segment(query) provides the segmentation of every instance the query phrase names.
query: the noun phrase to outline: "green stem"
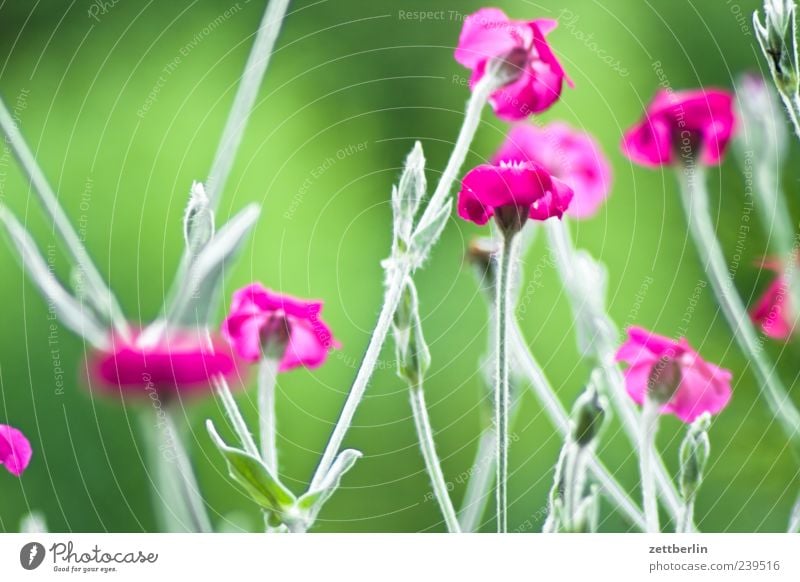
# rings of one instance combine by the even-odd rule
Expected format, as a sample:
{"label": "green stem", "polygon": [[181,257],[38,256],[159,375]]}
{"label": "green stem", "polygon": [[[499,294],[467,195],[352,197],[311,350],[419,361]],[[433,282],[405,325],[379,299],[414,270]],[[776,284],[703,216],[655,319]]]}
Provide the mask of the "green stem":
{"label": "green stem", "polygon": [[[322,481],[338,453],[356,410],[363,396],[391,326],[393,317],[402,296],[406,277],[411,276],[411,269],[406,258],[402,256],[390,270],[385,288],[382,308],[357,374],[339,418],[312,479],[311,488],[315,487]],[[424,211],[416,228],[417,232],[435,218],[448,196],[459,170],[463,164],[480,121],[480,115],[497,81],[492,75],[487,74],[474,88],[467,105],[464,120],[452,152],[434,193]]]}
{"label": "green stem", "polygon": [[647,533],[660,533],[658,507],[653,470],[653,460],[655,453],[655,438],[658,426],[660,405],[646,395],[641,415],[641,420],[639,456],[641,486]]}
{"label": "green stem", "polygon": [[489,492],[494,482],[496,446],[496,433],[494,427],[489,427],[484,430],[480,436],[477,451],[469,473],[469,479],[459,515],[459,521],[462,532],[475,532],[479,526],[481,518],[485,512],[490,497]]}
{"label": "green stem", "polygon": [[261,446],[262,457],[266,465],[276,476],[278,473],[278,462],[276,440],[275,389],[280,360],[265,355],[259,364],[258,377],[258,403]]}
{"label": "green stem", "polygon": [[508,508],[508,494],[507,487],[508,471],[509,415],[510,393],[508,347],[508,323],[510,307],[510,286],[515,238],[515,233],[507,233],[503,235],[501,248],[498,257],[498,274],[496,304],[496,335],[495,422],[497,433],[496,451],[497,455],[496,485],[497,495],[497,533],[506,533],[508,526],[507,512]]}
{"label": "green stem", "polygon": [[710,280],[719,304],[733,332],[734,337],[745,355],[752,361],[762,395],[795,449],[800,448],[800,415],[778,375],[774,365],[769,362],[763,352],[763,347],[745,307],[728,274],[723,253],[715,233],[711,217],[703,166],[679,167],[678,175],[684,211],[703,267]]}
{"label": "green stem", "polygon": [[448,488],[435,447],[432,429],[425,402],[423,389],[421,383],[410,388],[410,400],[418,439],[428,473],[432,483],[434,493],[446,523],[449,533],[461,533],[459,522],[451,499],[448,492]]}
{"label": "green stem", "polygon": [[694,513],[695,501],[694,496],[692,496],[684,502],[683,513],[681,521],[676,529],[676,533],[691,533],[697,530],[694,524]]}

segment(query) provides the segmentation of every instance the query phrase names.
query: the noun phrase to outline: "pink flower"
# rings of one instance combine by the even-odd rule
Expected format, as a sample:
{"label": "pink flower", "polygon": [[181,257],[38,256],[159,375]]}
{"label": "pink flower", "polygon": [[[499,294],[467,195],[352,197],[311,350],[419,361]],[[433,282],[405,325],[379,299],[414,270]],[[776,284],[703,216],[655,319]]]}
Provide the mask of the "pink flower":
{"label": "pink flower", "polygon": [[308,301],[277,293],[265,288],[259,283],[254,283],[234,292],[230,313],[222,325],[222,334],[241,358],[251,362],[257,362],[262,357],[262,345],[271,339],[277,339],[286,343],[278,371],[287,371],[300,366],[315,368],[324,364],[330,350],[339,346],[330,329],[320,317],[323,303],[319,301]]}
{"label": "pink flower", "polygon": [[203,332],[185,330],[180,332],[173,332],[169,340],[164,340],[153,346],[143,347],[138,341],[124,342],[112,337],[113,349],[108,351],[95,351],[88,356],[89,377],[105,392],[117,394],[123,391],[126,395],[169,398],[177,395],[184,396],[208,392],[213,377],[219,375],[229,379],[238,376],[238,366],[234,355],[225,343],[214,337],[209,347]]}
{"label": "pink flower", "polygon": [[509,19],[502,10],[495,8],[484,8],[465,18],[454,60],[473,72],[469,84],[473,86],[484,76],[488,63],[495,58],[505,59],[518,75],[515,79],[493,93],[490,98],[490,102],[499,118],[514,121],[545,110],[560,97],[563,80],[573,86],[545,39],[545,35],[552,31],[558,24],[553,20],[518,21]]}
{"label": "pink flower", "polygon": [[721,161],[734,130],[735,122],[732,93],[724,90],[714,89],[707,90],[699,89],[677,92],[659,91],[648,108],[644,119],[625,134],[622,144],[623,153],[633,161],[639,164],[652,167],[674,164],[682,159],[689,160],[697,156],[704,165],[718,165]]}
{"label": "pink flower", "polygon": [[764,334],[771,338],[785,340],[791,336],[794,326],[794,312],[790,300],[787,283],[783,273],[784,265],[779,261],[765,261],[762,266],[769,268],[777,273],[776,277],[750,312],[751,319],[760,326]]}
{"label": "pink flower", "polygon": [[505,210],[509,210],[522,219],[544,220],[551,217],[561,217],[572,199],[572,190],[565,184],[552,176],[543,168],[531,162],[502,162],[498,165],[480,165],[468,172],[462,181],[462,186],[458,200],[458,212],[461,218],[483,226],[494,215]]}
{"label": "pink flower", "polygon": [[542,166],[552,175],[560,179],[572,188],[574,196],[566,213],[575,218],[585,218],[593,215],[608,196],[611,180],[610,166],[592,135],[574,130],[564,123],[555,122],[541,128],[526,124],[517,125],[512,128],[503,144],[494,157],[495,164],[504,161],[514,161],[533,162]]}
{"label": "pink flower", "polygon": [[4,465],[7,470],[13,475],[19,477],[25,470],[29,464],[32,456],[32,448],[28,440],[21,431],[8,425],[0,424],[0,465]]}
{"label": "pink flower", "polygon": [[624,372],[627,391],[636,403],[642,404],[645,396],[659,370],[675,364],[679,373],[675,380],[677,384],[674,392],[669,400],[663,405],[661,412],[673,414],[686,423],[690,423],[705,412],[716,414],[726,406],[731,397],[731,373],[703,360],[684,338],[676,341],[652,333],[640,327],[630,327],[628,331],[628,339],[619,349],[616,355],[617,361],[627,362],[631,366]]}

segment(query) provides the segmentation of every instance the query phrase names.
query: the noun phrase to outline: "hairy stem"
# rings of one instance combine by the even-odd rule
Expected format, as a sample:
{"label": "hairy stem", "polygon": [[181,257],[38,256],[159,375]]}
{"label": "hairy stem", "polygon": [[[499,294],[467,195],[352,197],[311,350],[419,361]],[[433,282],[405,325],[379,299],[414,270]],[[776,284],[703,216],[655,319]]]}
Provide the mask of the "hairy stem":
{"label": "hairy stem", "polygon": [[475,532],[480,525],[481,518],[485,512],[490,497],[489,493],[494,483],[496,446],[496,432],[493,426],[486,429],[481,433],[474,461],[469,471],[469,479],[459,515],[459,521],[462,532]]}
{"label": "hairy stem", "polygon": [[718,302],[733,332],[734,337],[744,353],[753,364],[759,383],[760,391],[796,451],[800,448],[800,414],[780,379],[774,366],[763,353],[763,347],[745,307],[728,274],[723,253],[715,233],[711,217],[704,169],[700,165],[680,167],[678,174],[682,200],[688,224],[704,269],[711,282]]}
{"label": "hairy stem", "polygon": [[251,434],[229,387],[226,380],[220,375],[212,377],[212,382],[219,398],[237,436],[246,451],[255,457],[259,457],[258,448]]}
{"label": "hairy stem", "polygon": [[432,429],[425,402],[422,384],[419,384],[410,388],[410,398],[416,431],[428,474],[431,480],[434,493],[446,523],[449,533],[460,533],[460,525],[451,499],[448,492],[448,488],[435,447]]}
{"label": "hairy stem", "polygon": [[639,458],[641,486],[647,533],[656,533],[660,531],[659,522],[658,508],[653,471],[653,460],[655,452],[655,438],[658,426],[660,405],[650,397],[645,397],[641,418]]}
{"label": "hairy stem", "polygon": [[497,258],[498,262],[498,278],[497,283],[495,333],[496,340],[495,423],[497,433],[496,448],[497,467],[496,471],[497,519],[497,533],[506,533],[508,525],[507,513],[508,505],[507,483],[508,475],[509,413],[510,396],[508,343],[508,322],[510,314],[510,287],[512,266],[515,243],[515,233],[508,233],[503,236],[501,248]]}
{"label": "hairy stem", "polygon": [[695,499],[693,494],[691,497],[684,502],[682,518],[676,529],[676,533],[693,533],[696,529],[694,522],[694,515]]}
{"label": "hairy stem", "polygon": [[264,356],[259,364],[258,377],[258,404],[261,447],[262,457],[267,467],[276,475],[278,474],[278,463],[276,441],[276,429],[275,392],[279,363],[276,357]]}
{"label": "hairy stem", "polygon": [[[401,299],[406,277],[410,276],[411,268],[403,257],[390,269],[385,287],[383,305],[366,351],[339,418],[312,479],[311,488],[318,486],[331,466],[342,444],[344,437],[350,426],[355,412],[363,396],[391,326],[393,317]],[[458,172],[463,164],[478,126],[481,112],[498,81],[491,75],[487,74],[474,88],[467,105],[464,120],[452,152],[435,191],[424,211],[417,226],[418,231],[434,219],[449,194]]]}
{"label": "hairy stem", "polygon": [[345,436],[351,424],[356,410],[362,399],[381,352],[382,347],[391,328],[393,317],[402,296],[405,278],[411,268],[405,263],[390,270],[390,274],[386,286],[383,305],[378,320],[363,358],[354,382],[350,390],[336,425],[330,437],[312,480],[310,489],[316,488],[322,481],[329,470],[339,451]]}

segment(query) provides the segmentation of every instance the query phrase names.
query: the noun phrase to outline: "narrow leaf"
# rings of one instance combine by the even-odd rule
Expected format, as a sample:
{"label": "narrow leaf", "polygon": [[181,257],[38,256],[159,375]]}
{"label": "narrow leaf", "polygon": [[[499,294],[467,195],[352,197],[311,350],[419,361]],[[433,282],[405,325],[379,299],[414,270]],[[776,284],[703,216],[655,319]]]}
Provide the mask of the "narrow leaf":
{"label": "narrow leaf", "polygon": [[452,208],[452,199],[442,206],[428,223],[418,225],[412,237],[411,248],[413,254],[415,267],[420,266],[426,259],[432,246],[436,243],[444,229],[449,219]]}
{"label": "narrow leaf", "polygon": [[55,277],[37,248],[32,238],[28,232],[5,206],[0,205],[0,219],[5,225],[13,245],[19,255],[23,267],[44,297],[50,301],[60,321],[65,325],[98,348],[104,348],[107,344],[107,330],[94,317],[90,308],[84,305],[69,293]]}
{"label": "narrow leaf", "polygon": [[230,476],[245,489],[252,499],[262,507],[277,514],[281,514],[292,509],[296,501],[295,497],[271,472],[260,459],[246,452],[227,445],[218,434],[211,420],[207,420],[207,429],[214,443],[227,462]]}

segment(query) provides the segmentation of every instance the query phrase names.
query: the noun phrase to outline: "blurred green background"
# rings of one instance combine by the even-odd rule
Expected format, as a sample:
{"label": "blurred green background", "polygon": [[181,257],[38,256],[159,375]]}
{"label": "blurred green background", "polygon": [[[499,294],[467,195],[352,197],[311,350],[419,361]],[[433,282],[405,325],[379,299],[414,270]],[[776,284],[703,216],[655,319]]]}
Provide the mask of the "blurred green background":
{"label": "blurred green background", "polygon": [[[295,295],[325,299],[324,315],[343,346],[321,370],[289,372],[280,379],[278,407],[281,473],[296,492],[304,490],[344,399],[379,309],[383,260],[390,245],[389,190],[414,139],[423,141],[430,183],[436,181],[461,122],[468,91],[452,55],[463,17],[483,5],[475,1],[293,1],[224,198],[221,220],[253,200],[265,205],[255,235],[226,283],[225,296],[251,279]],[[205,178],[265,1],[104,2],[74,1],[22,2],[0,2],[0,93],[18,114],[24,134],[132,320],[146,322],[156,315],[182,248],[181,217],[191,182]],[[637,119],[660,81],[657,61],[673,88],[732,85],[736,73],[761,67],[749,22],[757,0],[677,1],[496,1],[513,18],[559,17],[562,26],[549,38],[576,85],[543,118],[566,120],[597,135],[614,167],[613,195],[594,219],[571,226],[579,244],[608,264],[610,311],[620,325],[637,323],[669,336],[677,333],[702,273],[687,234],[672,174],[633,167],[617,149],[622,131]],[[23,275],[8,245],[1,245],[0,268],[3,334],[0,340],[0,422],[18,426],[30,437],[35,451],[31,466],[19,481],[0,470],[0,531],[15,531],[27,510],[41,509],[53,531],[155,531],[156,525],[136,403],[90,397],[79,377],[83,343],[61,327],[51,339],[47,307]],[[734,400],[712,426],[712,464],[698,501],[699,527],[707,531],[784,531],[800,479],[783,437],[759,398],[755,381],[706,287],[701,293],[686,334],[705,357],[734,371]],[[430,263],[418,275],[426,332],[432,346],[433,370],[426,391],[438,446],[455,501],[460,502],[488,404],[477,366],[486,345],[486,309],[463,252],[478,229],[453,218]],[[393,348],[389,344],[345,443],[366,453],[320,516],[317,531],[444,531],[417,448],[406,391],[392,369]],[[571,404],[589,374],[577,353],[569,307],[540,239],[526,258],[527,289],[521,319],[527,339],[565,403]],[[510,529],[539,532],[560,443],[536,400],[526,391],[513,432]],[[222,421],[219,405],[211,398],[181,408],[200,480],[216,523],[231,521],[255,530],[261,524],[254,506],[230,483],[202,425],[207,416]],[[712,186],[720,237],[732,257],[745,200],[743,180],[731,155]],[[45,252],[56,238],[12,159],[0,158],[0,196],[31,228]],[[765,236],[754,223],[745,240],[735,283],[750,304],[768,282],[751,264],[766,251]],[[637,474],[630,447],[615,422],[604,435],[600,454],[636,496]],[[507,126],[486,112],[467,165],[482,162],[500,144]],[[797,383],[799,346],[767,344],[787,385]],[[671,416],[664,421],[658,440],[673,471],[683,426]],[[628,525],[605,506],[602,530],[627,531]],[[800,174],[792,172],[785,184],[793,208]],[[239,400],[253,422],[253,393],[245,392]],[[407,13],[442,10],[440,17],[420,21]],[[52,255],[58,272],[65,276],[67,263],[59,250]]]}

